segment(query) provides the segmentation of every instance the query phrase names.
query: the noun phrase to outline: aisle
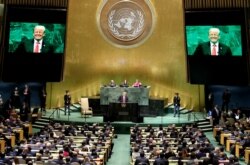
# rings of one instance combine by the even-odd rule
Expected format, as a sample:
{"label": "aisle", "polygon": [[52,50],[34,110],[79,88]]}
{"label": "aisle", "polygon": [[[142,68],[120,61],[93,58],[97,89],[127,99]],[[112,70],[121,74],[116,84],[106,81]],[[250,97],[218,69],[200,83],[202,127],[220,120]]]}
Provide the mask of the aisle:
{"label": "aisle", "polygon": [[130,135],[122,134],[118,134],[118,138],[116,139],[114,139],[114,143],[113,152],[111,157],[107,163],[107,165],[129,165],[130,161],[130,154],[129,156],[130,150]]}

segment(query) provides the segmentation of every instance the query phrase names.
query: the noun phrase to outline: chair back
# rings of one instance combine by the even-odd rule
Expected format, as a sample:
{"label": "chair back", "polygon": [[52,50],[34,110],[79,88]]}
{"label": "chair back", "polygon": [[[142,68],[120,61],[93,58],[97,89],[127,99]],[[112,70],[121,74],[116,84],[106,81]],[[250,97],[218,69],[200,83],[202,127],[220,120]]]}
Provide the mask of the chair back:
{"label": "chair back", "polygon": [[89,108],[89,102],[88,98],[81,98],[81,102],[80,100],[81,104],[81,108],[84,110],[88,110]]}

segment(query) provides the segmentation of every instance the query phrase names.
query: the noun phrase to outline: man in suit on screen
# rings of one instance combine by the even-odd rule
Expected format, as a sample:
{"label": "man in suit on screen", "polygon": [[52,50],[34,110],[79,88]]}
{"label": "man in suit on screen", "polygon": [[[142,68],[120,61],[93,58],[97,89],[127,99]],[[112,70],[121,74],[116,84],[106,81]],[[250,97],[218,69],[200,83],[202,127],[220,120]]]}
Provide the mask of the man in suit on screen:
{"label": "man in suit on screen", "polygon": [[195,51],[193,55],[196,56],[232,56],[232,52],[230,48],[226,45],[220,42],[219,43],[220,36],[220,32],[219,28],[216,28],[214,27],[209,29],[209,33],[208,37],[210,41],[201,43],[197,46]]}
{"label": "man in suit on screen", "polygon": [[53,45],[52,45],[44,40],[45,34],[45,30],[46,30],[45,26],[41,25],[36,25],[34,29],[33,35],[33,39],[27,39],[27,38],[22,40],[20,44],[18,46],[15,52],[20,53],[54,53],[54,49]]}

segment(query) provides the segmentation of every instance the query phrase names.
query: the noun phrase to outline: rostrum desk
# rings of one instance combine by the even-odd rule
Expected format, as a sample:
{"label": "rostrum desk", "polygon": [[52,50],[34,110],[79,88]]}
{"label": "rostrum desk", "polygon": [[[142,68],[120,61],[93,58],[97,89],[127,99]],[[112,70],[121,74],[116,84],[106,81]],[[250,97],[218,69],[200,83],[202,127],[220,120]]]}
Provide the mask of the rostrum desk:
{"label": "rostrum desk", "polygon": [[[102,108],[105,112],[104,113],[104,121],[130,121],[137,122],[141,121],[140,112],[140,106],[148,106],[149,104],[149,91],[150,87],[148,86],[144,87],[108,87],[102,86],[100,89],[100,103]],[[119,96],[121,95],[124,90],[125,92],[126,90],[129,101],[125,106],[121,103],[118,100]]]}

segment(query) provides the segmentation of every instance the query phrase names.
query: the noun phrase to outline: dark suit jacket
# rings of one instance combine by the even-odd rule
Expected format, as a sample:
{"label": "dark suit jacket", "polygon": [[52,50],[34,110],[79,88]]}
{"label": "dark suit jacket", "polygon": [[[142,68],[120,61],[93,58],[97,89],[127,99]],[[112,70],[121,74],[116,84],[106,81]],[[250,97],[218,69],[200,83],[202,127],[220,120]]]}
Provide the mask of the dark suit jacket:
{"label": "dark suit jacket", "polygon": [[[123,95],[119,96],[118,101],[122,103],[123,101],[123,96],[121,96]],[[128,96],[125,96],[125,101],[127,104],[128,100]]]}
{"label": "dark suit jacket", "polygon": [[[29,39],[31,40],[23,40],[19,45],[15,51],[15,52],[20,53],[33,53],[34,43],[34,39]],[[44,40],[43,40],[41,49],[41,53],[54,53],[54,49],[53,45],[50,44]]]}
{"label": "dark suit jacket", "polygon": [[214,120],[213,124],[215,125],[219,124],[219,121],[221,116],[221,112],[219,111],[218,110],[218,114],[214,108],[212,111],[212,117]]}
{"label": "dark suit jacket", "polygon": [[135,162],[134,165],[149,165],[150,164],[148,159],[144,157],[139,157],[141,156],[137,157]]}
{"label": "dark suit jacket", "polygon": [[175,96],[173,99],[173,102],[175,106],[180,106],[180,97],[179,96]]}
{"label": "dark suit jacket", "polygon": [[[205,43],[200,43],[197,47],[193,55],[196,56],[211,56],[210,42],[203,42]],[[218,52],[219,50],[218,55],[221,56],[232,56],[232,54],[231,50],[227,45],[220,43],[219,44],[219,48]]]}
{"label": "dark suit jacket", "polygon": [[64,105],[70,105],[71,103],[71,96],[66,94],[64,96]]}
{"label": "dark suit jacket", "polygon": [[167,160],[168,159],[162,158],[156,158],[153,164],[154,165],[168,165],[169,164]]}

